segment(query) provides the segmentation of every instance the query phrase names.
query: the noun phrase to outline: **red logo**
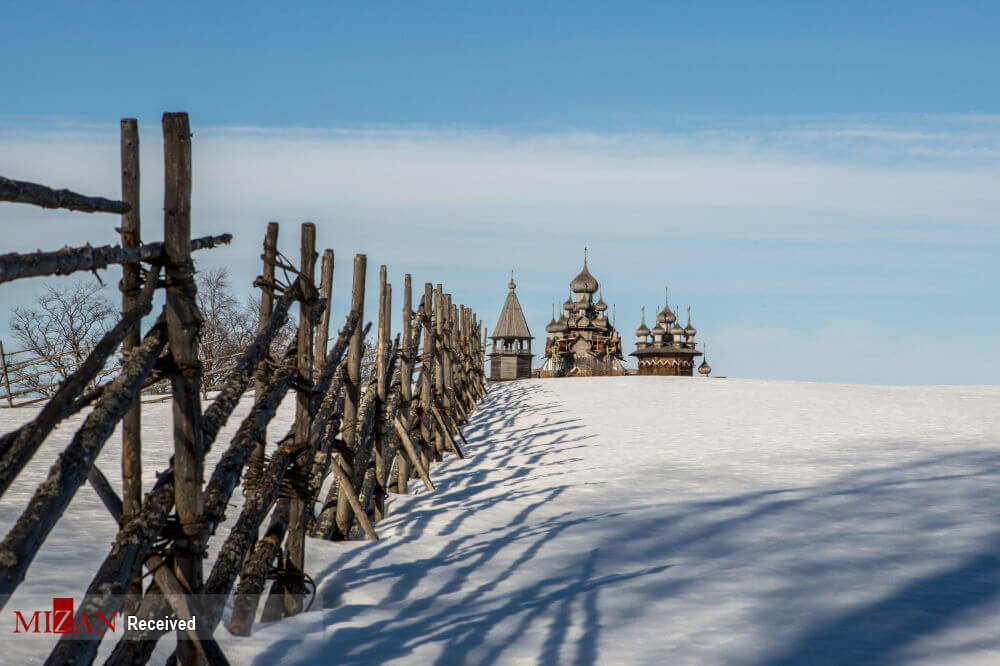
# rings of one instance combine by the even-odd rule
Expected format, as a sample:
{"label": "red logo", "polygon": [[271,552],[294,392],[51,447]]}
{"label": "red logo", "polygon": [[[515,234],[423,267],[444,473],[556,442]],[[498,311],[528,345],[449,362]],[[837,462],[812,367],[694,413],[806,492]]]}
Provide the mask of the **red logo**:
{"label": "red logo", "polygon": [[103,633],[108,630],[115,631],[115,622],[117,618],[117,611],[111,611],[110,619],[101,612],[97,612],[93,623],[87,613],[80,612],[79,616],[74,616],[74,598],[53,598],[52,610],[36,611],[27,617],[19,611],[14,611],[15,619],[14,633],[54,633],[58,634]]}

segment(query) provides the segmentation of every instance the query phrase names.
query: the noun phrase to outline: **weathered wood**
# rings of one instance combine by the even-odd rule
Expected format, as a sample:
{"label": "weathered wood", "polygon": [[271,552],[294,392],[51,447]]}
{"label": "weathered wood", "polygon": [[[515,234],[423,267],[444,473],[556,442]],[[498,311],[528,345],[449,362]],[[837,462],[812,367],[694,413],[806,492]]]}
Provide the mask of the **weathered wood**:
{"label": "weathered wood", "polygon": [[384,264],[379,267],[379,304],[377,314],[378,327],[377,331],[376,360],[377,385],[380,399],[384,400],[385,396],[381,393],[385,380],[384,356],[389,337],[387,329],[387,323],[385,307],[386,303],[387,268]]}
{"label": "weathered wood", "polygon": [[389,379],[387,371],[389,341],[391,337],[391,284],[386,281],[386,268],[382,266],[380,272],[381,290],[382,294],[379,314],[381,334],[380,332],[378,394],[379,402],[374,445],[375,485],[373,494],[374,506],[374,520],[384,519],[384,504],[387,493],[386,484],[389,469],[385,457],[385,441],[391,429],[387,429],[384,424],[384,415]]}
{"label": "weathered wood", "polygon": [[[434,367],[434,389],[433,394],[435,398],[444,395],[446,388],[445,381],[447,369],[446,362],[446,356],[443,350],[446,343],[445,334],[446,327],[445,312],[445,297],[441,283],[435,286],[433,307],[435,334],[435,344],[433,349]],[[434,448],[436,456],[441,457],[447,448],[445,444],[446,434],[440,430],[433,427],[433,402],[428,406],[427,413],[432,422],[431,428],[434,433]]]}
{"label": "weathered wood", "polygon": [[[154,579],[160,591],[178,619],[188,622],[197,617],[195,612],[188,603],[187,591],[171,570],[166,566],[166,562],[158,555],[148,557],[147,564],[153,572]],[[203,662],[209,666],[228,666],[229,662],[212,636],[211,631],[206,630],[203,623],[199,626],[196,618],[194,629],[184,629],[185,637],[195,648],[196,652]],[[52,666],[61,662],[54,661]]]}
{"label": "weathered wood", "polygon": [[267,576],[276,559],[281,555],[281,548],[288,525],[288,512],[276,509],[272,514],[271,520],[263,538],[255,546],[240,572],[240,582],[235,594],[233,610],[228,627],[230,633],[239,636],[249,636],[260,600],[266,583]]}
{"label": "weathered wood", "polygon": [[[296,372],[295,341],[285,355],[287,362],[282,364],[262,390],[249,414],[241,424],[228,449],[222,455],[204,492],[206,532],[211,534],[222,521],[232,493],[239,481],[240,473],[256,441],[274,415]],[[228,558],[218,558],[203,591],[210,603],[203,611],[208,619],[221,617],[221,603],[235,579],[243,556],[234,562],[235,553],[230,549]],[[122,663],[141,660],[139,655],[149,653],[158,636],[150,632],[133,647],[117,647],[114,654],[121,654]],[[352,314],[348,318],[340,338],[331,353],[331,358],[341,359],[358,318]],[[277,330],[283,324],[282,313],[287,314],[287,305],[294,295],[290,289],[280,299],[265,330]],[[169,512],[173,490],[173,475],[169,473],[161,477],[164,481],[160,504],[167,506],[164,512]],[[150,545],[143,538],[130,538],[121,543],[120,550],[145,549]],[[146,509],[144,504],[143,517],[156,518],[160,513]],[[158,491],[159,487],[147,497],[146,505]],[[99,582],[96,578],[91,587],[99,586]],[[254,540],[257,527],[252,527]],[[120,533],[116,546],[123,539]]]}
{"label": "weathered wood", "polygon": [[58,423],[77,410],[76,398],[96,376],[130,329],[139,325],[143,316],[151,312],[153,293],[158,279],[159,269],[155,267],[150,273],[149,279],[139,298],[139,304],[129,312],[97,343],[84,363],[62,383],[60,387],[31,422],[12,432],[5,434],[0,440],[0,497],[4,493]]}
{"label": "weathered wood", "polygon": [[[401,391],[402,403],[400,407],[401,420],[405,423],[409,423],[410,405],[413,399],[412,384],[412,377],[417,344],[413,338],[412,279],[411,274],[405,274],[404,281],[402,323],[402,332],[404,343],[401,362]],[[397,493],[406,494],[409,477],[409,461],[405,455],[397,454],[396,461],[397,475],[395,489]]]}
{"label": "weathered wood", "polygon": [[141,345],[130,357],[78,431],[51,469],[46,480],[39,486],[24,512],[0,545],[0,610],[5,605],[10,596],[23,579],[30,564],[47,536],[87,476],[89,470],[104,444],[127,409],[145,377],[151,370],[166,342],[162,323],[158,322],[145,337]]}
{"label": "weathered wood", "polygon": [[326,249],[323,253],[321,263],[320,292],[319,297],[321,301],[326,303],[319,323],[316,329],[314,348],[314,358],[316,371],[319,372],[325,363],[329,340],[329,326],[332,308],[332,290],[335,255],[333,249]]}
{"label": "weathered wood", "polygon": [[[154,579],[177,617],[189,622],[194,615],[187,601],[186,591],[160,556],[153,553],[145,562],[153,573]],[[96,464],[91,467],[87,479],[115,520],[121,524],[125,518],[123,514],[123,503]],[[194,642],[199,653],[207,664],[224,664],[228,662],[210,634],[206,636],[197,630],[197,625],[194,630],[187,629],[188,636]],[[67,645],[58,645],[45,663],[62,665],[79,663],[80,654],[71,639],[66,639]],[[97,608],[90,608],[89,613],[97,613]],[[136,611],[126,611],[127,615]]]}
{"label": "weathered wood", "polygon": [[[202,496],[204,449],[201,427],[200,391],[202,368],[198,352],[198,336],[202,321],[197,307],[193,265],[190,250],[192,170],[190,124],[186,113],[164,113],[162,120],[164,147],[164,241],[167,290],[165,307],[170,354],[178,370],[171,377],[174,443],[175,505],[182,534],[174,543],[174,573],[189,583],[194,591],[201,587],[201,555],[196,546],[201,543],[204,526],[202,519]],[[196,651],[183,634],[178,632],[178,660],[182,665],[193,664],[197,659]]]}
{"label": "weathered wood", "polygon": [[358,494],[350,477],[339,464],[333,464],[331,468],[337,477],[339,483],[344,490],[346,499],[350,504],[360,525],[370,540],[376,540],[379,538],[370,521],[358,497]]}
{"label": "weathered wood", "polygon": [[[269,566],[280,553],[280,548],[288,522],[287,511],[275,511],[272,515],[272,521],[265,537],[257,543],[240,572],[241,581],[238,589],[230,626],[231,631],[240,635],[248,635],[264,584],[264,577]],[[314,394],[325,391],[325,395],[316,412],[310,435],[310,451],[317,451],[321,437],[329,430],[329,421],[334,414],[335,405],[346,370],[346,361],[342,360],[354,328],[358,321],[357,313],[350,313],[346,325],[342,330],[322,369]],[[310,509],[322,479],[315,479],[315,473],[310,482],[308,495],[305,501],[306,508]],[[335,363],[337,368],[327,387],[327,376]]]}
{"label": "weathered wood", "polygon": [[57,190],[43,185],[22,181],[18,181],[0,177],[0,201],[26,203],[46,208],[60,208],[84,212],[102,212],[118,214],[123,214],[129,212],[129,204],[122,201],[117,201],[100,197],[90,197],[65,189]]}
{"label": "weathered wood", "polygon": [[[110,265],[143,262],[153,264],[158,264],[164,262],[165,252],[163,243],[155,242],[137,247],[125,247],[109,245],[98,247],[84,246],[73,248],[67,247],[55,251],[24,254],[12,253],[0,256],[0,283],[23,278],[53,275],[66,275],[80,271],[89,271],[106,268]],[[229,244],[233,238],[229,233],[216,236],[207,236],[190,241],[190,251],[209,249],[221,244]]]}
{"label": "weathered wood", "polygon": [[225,517],[225,512],[232,494],[239,480],[240,474],[247,461],[252,445],[259,434],[273,418],[281,401],[284,397],[296,375],[296,365],[295,346],[291,345],[285,359],[262,390],[246,418],[242,421],[229,446],[219,460],[205,489],[205,520],[208,534],[212,534]]}
{"label": "weathered wood", "polygon": [[0,341],[0,369],[2,369],[3,377],[6,393],[6,398],[8,403],[8,407],[11,408],[14,406],[11,393],[11,390],[7,363],[2,341]]}
{"label": "weathered wood", "polygon": [[[228,594],[250,547],[254,542],[261,523],[275,501],[282,481],[297,453],[293,438],[286,438],[279,446],[264,469],[261,480],[246,497],[241,512],[221,548],[203,589],[206,600],[210,602],[218,596]],[[215,627],[221,617],[222,605],[209,603],[209,609],[203,611],[206,623],[210,630]]]}
{"label": "weathered wood", "polygon": [[[277,494],[278,488],[298,450],[294,445],[294,430],[283,440],[285,444],[263,470],[260,481],[245,496],[244,507],[220,552],[202,591],[212,603],[204,610],[213,628],[221,616],[222,606],[216,601],[228,595],[249,547],[256,539],[258,529]],[[253,431],[245,431],[243,424],[228,451],[223,454],[206,491],[206,518],[212,526],[221,522],[223,513],[249,451],[249,443],[253,441]],[[313,398],[318,404],[332,381],[335,367],[339,366],[360,319],[357,313],[353,312],[348,315],[347,321],[317,381]],[[268,407],[271,416],[281,397],[276,397]]]}
{"label": "weathered wood", "polygon": [[[374,511],[373,498],[376,482],[375,478],[376,474],[374,468],[370,467],[366,469],[358,494],[358,500],[362,510],[357,515],[368,515]],[[348,535],[351,538],[356,538],[352,527],[352,533]]]}
{"label": "weathered wood", "polygon": [[87,480],[110,513],[121,523],[124,511],[123,506],[123,500],[119,498],[107,478],[95,463],[90,469],[87,476]]}
{"label": "weathered wood", "polygon": [[[348,359],[348,379],[345,385],[345,400],[343,422],[343,437],[347,450],[352,453],[357,447],[358,437],[357,437],[360,395],[362,339],[357,328],[355,335],[351,341]],[[351,310],[359,313],[363,319],[364,313],[364,295],[366,263],[366,255],[358,254],[355,258]],[[351,508],[343,491],[339,490],[336,506],[336,524],[341,534],[347,534],[353,521]],[[345,460],[346,465],[353,466],[353,460]]]}
{"label": "weathered wood", "polygon": [[[122,201],[129,205],[130,210],[122,216],[120,231],[122,248],[138,248],[141,244],[139,138],[137,120],[133,118],[121,119],[120,137]],[[141,507],[142,497],[141,430],[141,402],[138,396],[122,419],[122,438],[121,471],[123,488],[122,511],[126,521],[134,517]],[[123,315],[136,307],[142,284],[140,263],[136,261],[122,263],[122,278],[120,283]],[[134,612],[138,607],[142,592],[141,572],[137,572],[128,591],[126,612]],[[127,354],[141,343],[141,332],[136,325],[129,332],[123,341],[123,352]]]}
{"label": "weathered wood", "polygon": [[[362,397],[357,424],[357,433],[356,448],[352,451],[345,446],[338,461],[340,468],[349,473],[353,488],[358,488],[371,461],[374,444],[379,401],[378,396],[378,379],[376,373],[371,374],[367,388]],[[349,504],[351,510],[349,515],[354,513],[354,505],[348,496],[347,488],[341,483],[331,488],[317,522],[315,534],[326,539],[338,538],[343,539],[349,535],[353,520],[344,529],[333,517],[339,518],[340,501]],[[387,365],[387,372],[393,372],[398,344],[398,339],[388,355],[390,365]]]}
{"label": "weathered wood", "polygon": [[[158,631],[154,628],[140,631],[126,631],[115,647],[111,654],[105,662],[104,666],[140,666],[147,663],[151,657],[158,640],[167,631]],[[170,607],[162,594],[155,585],[151,585],[144,596],[139,608],[136,613],[137,617],[144,619],[162,618],[170,613]],[[57,651],[62,643],[71,639],[73,635],[63,635],[57,645]],[[78,663],[88,663],[82,659]]]}
{"label": "weathered wood", "polygon": [[[345,472],[351,481],[351,489],[355,488],[360,481],[368,460],[366,437],[370,435],[375,416],[375,405],[377,401],[377,375],[372,373],[362,398],[356,423],[356,434],[355,448],[351,449],[346,442],[330,467],[337,476],[338,482],[331,487],[317,519],[314,536],[325,539],[346,538],[354,521],[354,502],[351,502],[349,489],[339,481],[341,477],[337,470]],[[343,513],[351,519],[344,528],[339,521]],[[348,510],[341,511],[341,503],[348,505]],[[348,370],[352,360],[348,357]],[[344,428],[346,433],[346,416]]]}
{"label": "weathered wood", "polygon": [[[394,422],[404,402],[402,392],[403,375],[402,368],[397,366],[392,378],[391,385],[388,390],[388,397],[379,415],[381,429],[383,433],[376,445],[382,448],[382,460],[393,460],[398,457],[400,441],[395,431]],[[384,469],[380,471],[376,467],[376,491],[378,487],[388,488],[392,469]],[[378,474],[383,474],[382,479],[378,478]],[[404,353],[400,353],[401,358]]]}
{"label": "weathered wood", "polygon": [[[268,423],[273,417],[297,371],[297,341],[293,341],[285,353],[284,360],[269,380],[259,389],[253,406],[242,422],[231,440],[230,445],[220,458],[206,487],[204,495],[204,514],[207,534],[211,534],[224,517],[224,512],[241,472]],[[288,306],[299,291],[295,288],[286,292],[278,302],[265,329],[259,333],[257,342],[248,351],[256,346],[260,354],[257,361],[264,361],[271,340],[287,319]],[[218,398],[206,412],[204,421],[208,424],[214,424],[214,432],[209,430],[207,426],[203,428],[206,442],[211,442],[221,425],[214,415],[213,408],[219,402]],[[351,327],[357,319],[349,317],[345,327]]]}
{"label": "weathered wood", "polygon": [[[286,547],[286,567],[297,575],[303,575],[305,567],[305,543],[307,514],[304,499],[308,492],[307,488],[309,468],[313,458],[310,448],[310,435],[313,409],[311,393],[303,389],[313,386],[313,354],[314,334],[312,316],[315,300],[305,300],[300,305],[300,317],[298,333],[298,387],[296,398],[295,433],[295,445],[301,452],[294,462],[291,477],[297,481],[289,506],[289,526]],[[311,284],[315,279],[315,225],[306,222],[302,226],[300,272],[300,278]],[[301,612],[306,590],[302,581],[290,581],[285,587],[283,604],[286,615],[294,615]]]}
{"label": "weathered wood", "polygon": [[[261,258],[263,263],[262,273],[260,281],[261,289],[261,294],[258,329],[263,328],[266,321],[270,318],[273,307],[274,294],[272,290],[275,277],[275,265],[277,258],[277,246],[279,230],[279,224],[275,222],[268,222]],[[247,491],[254,481],[258,478],[265,463],[266,447],[266,430],[263,430],[256,444],[249,463],[251,471],[246,477]],[[257,391],[258,397],[263,383],[258,381]]]}
{"label": "weathered wood", "polygon": [[435,489],[428,472],[425,468],[418,453],[407,432],[407,428],[400,420],[397,415],[394,425],[402,443],[410,459],[410,463],[417,471],[427,490],[432,491]]}
{"label": "weathered wood", "polygon": [[[374,462],[379,449],[382,445],[380,434],[384,426],[380,421],[384,415],[383,403],[378,396],[379,391],[377,377],[373,374],[372,381],[375,385],[369,385],[368,390],[363,398],[358,436],[358,446],[355,452],[355,458],[351,474],[352,481],[355,489],[361,485],[369,468],[374,469]],[[396,361],[398,357],[399,341],[398,335],[390,351],[386,351],[386,370],[387,376],[394,377],[398,384],[398,373],[396,369]],[[340,536],[347,538],[348,534],[342,532]]]}
{"label": "weathered wood", "polygon": [[[177,617],[186,621],[192,619],[193,613],[187,602],[186,591],[160,556],[152,553],[146,560],[146,564],[152,572],[157,585]],[[106,507],[118,523],[123,524],[122,501],[95,463],[88,474],[88,480]],[[47,660],[47,664],[60,665],[82,663],[91,663],[93,654],[88,650],[80,651],[77,639],[70,635],[62,638]],[[210,634],[206,635],[196,627],[195,630],[186,630],[189,637],[195,644],[200,656],[209,664],[224,664],[228,662]],[[108,613],[101,605],[102,599],[85,598],[84,607],[79,611],[92,615],[102,611],[107,617]],[[140,611],[138,606],[131,614],[138,614]],[[114,588],[104,587],[105,591]]]}
{"label": "weathered wood", "polygon": [[[359,487],[363,480],[367,469],[374,466],[377,450],[380,445],[380,433],[383,425],[378,421],[384,414],[383,403],[379,396],[380,391],[377,376],[373,374],[368,389],[372,394],[363,396],[358,441],[352,473],[352,477],[355,487]],[[391,348],[385,352],[385,360],[387,377],[394,377],[398,380],[396,369],[396,363],[398,356],[399,338],[398,335]]]}
{"label": "weathered wood", "polygon": [[[329,470],[329,465],[332,459],[335,440],[345,449],[342,440],[336,440],[342,424],[343,408],[343,391],[347,376],[348,359],[344,358],[338,365],[334,376],[316,413],[311,434],[311,447],[314,451],[314,462],[310,477],[308,507],[312,510]],[[331,359],[342,359],[351,334],[345,335],[348,330],[345,326],[341,331],[335,346],[328,356],[326,366],[330,367]],[[358,322],[357,314],[352,312],[349,316],[349,321]],[[366,336],[371,326],[370,322],[363,331],[361,335]],[[317,536],[314,530],[312,535]]]}
{"label": "weathered wood", "polygon": [[451,430],[447,427],[444,417],[436,404],[431,406],[433,414],[442,431],[448,439],[452,449],[460,459],[464,459],[464,453],[459,445],[452,436]]}
{"label": "weathered wood", "polygon": [[[431,452],[435,451],[435,436],[432,422],[431,407],[433,399],[433,384],[437,371],[435,360],[436,339],[437,335],[433,319],[435,311],[434,302],[434,292],[432,283],[425,283],[423,302],[424,340],[420,389],[420,440]],[[428,470],[430,460],[425,460]]]}
{"label": "weathered wood", "polygon": [[[142,509],[137,517],[131,520],[120,529],[111,549],[92,580],[80,609],[88,613],[102,612],[106,616],[115,611],[120,611],[123,605],[121,594],[128,584],[134,572],[139,569],[151,546],[165,524],[173,506],[173,474],[168,472],[162,475],[149,493],[145,496]],[[99,648],[99,639],[75,640],[71,634],[62,638],[50,657],[59,663],[75,658],[82,663],[90,663]],[[162,617],[163,613],[152,616],[146,616],[141,609],[154,602],[147,593],[137,613],[140,617]],[[137,659],[126,663],[143,663]]]}

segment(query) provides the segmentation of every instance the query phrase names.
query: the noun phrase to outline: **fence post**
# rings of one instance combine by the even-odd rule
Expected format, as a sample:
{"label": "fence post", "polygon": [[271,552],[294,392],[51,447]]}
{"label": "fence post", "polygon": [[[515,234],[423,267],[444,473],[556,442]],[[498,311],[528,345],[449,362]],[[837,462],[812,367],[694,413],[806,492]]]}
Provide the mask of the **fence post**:
{"label": "fence post", "polygon": [[[366,255],[358,254],[355,258],[351,310],[359,312],[359,324],[355,329],[351,338],[347,363],[348,377],[345,383],[345,399],[343,417],[343,438],[347,449],[350,453],[350,460],[340,457],[345,469],[349,474],[354,464],[354,452],[358,444],[358,410],[360,399],[362,347],[362,339],[364,307],[366,262]],[[336,521],[340,537],[344,538],[348,535],[353,521],[353,512],[347,500],[345,487],[341,484],[338,489],[338,496],[336,508]]]}
{"label": "fence post", "polygon": [[384,460],[384,439],[391,436],[392,426],[385,424],[384,413],[388,392],[388,383],[392,377],[386,377],[386,365],[389,361],[388,356],[391,349],[391,319],[392,285],[385,280],[385,269],[383,265],[380,277],[383,284],[382,289],[381,308],[379,313],[381,336],[381,341],[379,349],[380,375],[377,383],[379,400],[374,450],[375,484],[373,496],[374,516],[376,520],[384,519],[384,505],[386,494],[386,465],[392,462]]}
{"label": "fence post", "polygon": [[[404,278],[402,326],[402,334],[403,342],[401,364],[401,388],[402,401],[399,411],[400,420],[409,427],[410,422],[410,404],[412,400],[412,375],[416,350],[413,336],[412,323],[412,278],[410,274],[406,274]],[[409,475],[409,462],[406,455],[401,452],[396,457],[397,473],[396,493],[406,494]]]}
{"label": "fence post", "polygon": [[[182,535],[174,541],[174,564],[176,576],[196,592],[201,586],[202,532],[204,528],[202,487],[203,483],[204,445],[202,437],[200,396],[201,366],[198,357],[198,337],[202,318],[197,307],[193,265],[190,252],[191,194],[191,136],[188,115],[184,113],[164,113],[163,119],[165,187],[164,200],[164,239],[167,288],[165,308],[169,349],[176,368],[171,377],[173,412],[175,500]],[[182,630],[177,633],[177,658],[180,665],[195,664],[198,657],[195,647]]]}
{"label": "fence post", "polygon": [[[295,443],[299,452],[290,474],[293,496],[290,501],[288,535],[286,544],[288,569],[298,575],[304,573],[305,537],[307,514],[303,496],[308,482],[308,464],[312,459],[308,449],[312,421],[311,390],[313,379],[313,312],[316,295],[314,285],[316,256],[315,247],[315,224],[303,223],[301,230],[301,245],[300,278],[309,286],[304,289],[309,295],[301,301],[297,345],[297,359],[298,383],[296,391]],[[290,580],[284,587],[284,608],[287,615],[294,615],[301,612],[305,589],[301,582]]]}
{"label": "fence post", "polygon": [[[125,118],[120,121],[121,176],[122,200],[131,206],[130,211],[122,216],[120,231],[122,247],[139,247],[141,238],[139,138],[136,118]],[[122,419],[122,440],[121,469],[123,486],[122,507],[122,524],[126,523],[140,511],[142,499],[141,434],[141,401],[138,395]],[[122,314],[136,307],[142,284],[139,261],[122,264],[122,276],[120,287],[122,294]],[[126,602],[126,613],[134,614],[142,598],[142,570],[136,572],[129,586]],[[122,348],[125,355],[141,343],[141,321],[128,332],[123,341]]]}
{"label": "fence post", "polygon": [[435,360],[437,337],[434,322],[436,314],[434,306],[435,297],[432,283],[425,283],[424,302],[424,339],[423,366],[421,390],[421,438],[428,451],[428,459],[424,461],[426,469],[430,469],[430,458],[437,459],[435,441],[435,430],[432,420],[433,392],[437,370]]}
{"label": "fence post", "polygon": [[[263,244],[262,263],[262,273],[257,283],[261,291],[260,307],[257,331],[259,334],[266,325],[273,311],[274,295],[274,280],[279,226],[278,222],[273,221],[268,223]],[[263,471],[266,453],[266,425],[260,430],[260,437],[256,442],[248,462],[244,485],[245,495],[253,488]],[[267,383],[265,378],[255,374],[254,384],[255,400],[260,398]]]}
{"label": "fence post", "polygon": [[10,385],[8,370],[6,360],[6,356],[3,349],[3,344],[0,340],[0,366],[2,366],[3,378],[6,391],[6,398],[8,403],[8,407],[13,408],[13,404]]}
{"label": "fence post", "polygon": [[332,307],[332,286],[335,256],[333,249],[326,249],[322,256],[319,298],[326,300],[326,305],[316,331],[314,347],[314,364],[315,372],[319,373],[326,361],[329,338],[329,325]]}
{"label": "fence post", "polygon": [[389,336],[385,328],[385,321],[384,317],[385,307],[385,295],[387,280],[387,269],[385,265],[381,265],[379,271],[379,300],[376,357],[376,365],[378,394],[380,399],[385,399],[381,388],[384,378],[384,363],[383,354],[386,341]]}

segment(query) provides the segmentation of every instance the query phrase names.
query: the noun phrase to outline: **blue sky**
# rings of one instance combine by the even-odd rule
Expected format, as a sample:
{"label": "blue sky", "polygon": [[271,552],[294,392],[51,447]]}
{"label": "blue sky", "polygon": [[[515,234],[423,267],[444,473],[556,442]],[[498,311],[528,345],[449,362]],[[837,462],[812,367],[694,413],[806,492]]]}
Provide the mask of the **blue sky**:
{"label": "blue sky", "polygon": [[[0,30],[0,80],[8,81],[0,106],[0,174],[98,193],[117,192],[117,122],[122,116],[137,116],[143,129],[144,223],[147,238],[159,236],[159,114],[186,109],[195,128],[195,233],[230,231],[238,236],[233,248],[204,254],[204,264],[230,266],[237,281],[248,285],[266,220],[282,220],[284,242],[295,248],[292,225],[307,218],[318,223],[320,242],[338,250],[338,279],[346,281],[352,252],[367,251],[371,265],[444,283],[491,321],[501,305],[512,264],[531,327],[541,337],[552,301],[561,302],[587,244],[607,301],[617,305],[619,327],[630,342],[641,304],[654,308],[669,283],[675,304],[691,306],[716,371],[733,376],[876,383],[997,383],[1000,369],[994,334],[1000,318],[991,305],[998,280],[1000,150],[999,7],[989,4],[850,3],[739,3],[596,4],[332,3],[200,5],[182,3],[81,5],[20,3],[5,8]],[[9,251],[114,239],[113,220],[0,205]],[[29,300],[36,286],[26,284],[0,292],[7,307]]]}

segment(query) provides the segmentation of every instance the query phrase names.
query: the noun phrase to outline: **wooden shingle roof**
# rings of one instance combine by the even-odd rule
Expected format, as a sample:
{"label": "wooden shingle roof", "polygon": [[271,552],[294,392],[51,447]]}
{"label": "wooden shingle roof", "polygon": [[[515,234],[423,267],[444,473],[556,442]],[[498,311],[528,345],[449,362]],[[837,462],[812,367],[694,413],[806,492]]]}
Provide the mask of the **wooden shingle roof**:
{"label": "wooden shingle roof", "polygon": [[509,285],[509,291],[493,332],[491,338],[495,339],[508,338],[533,339],[515,292],[516,286],[512,279]]}

